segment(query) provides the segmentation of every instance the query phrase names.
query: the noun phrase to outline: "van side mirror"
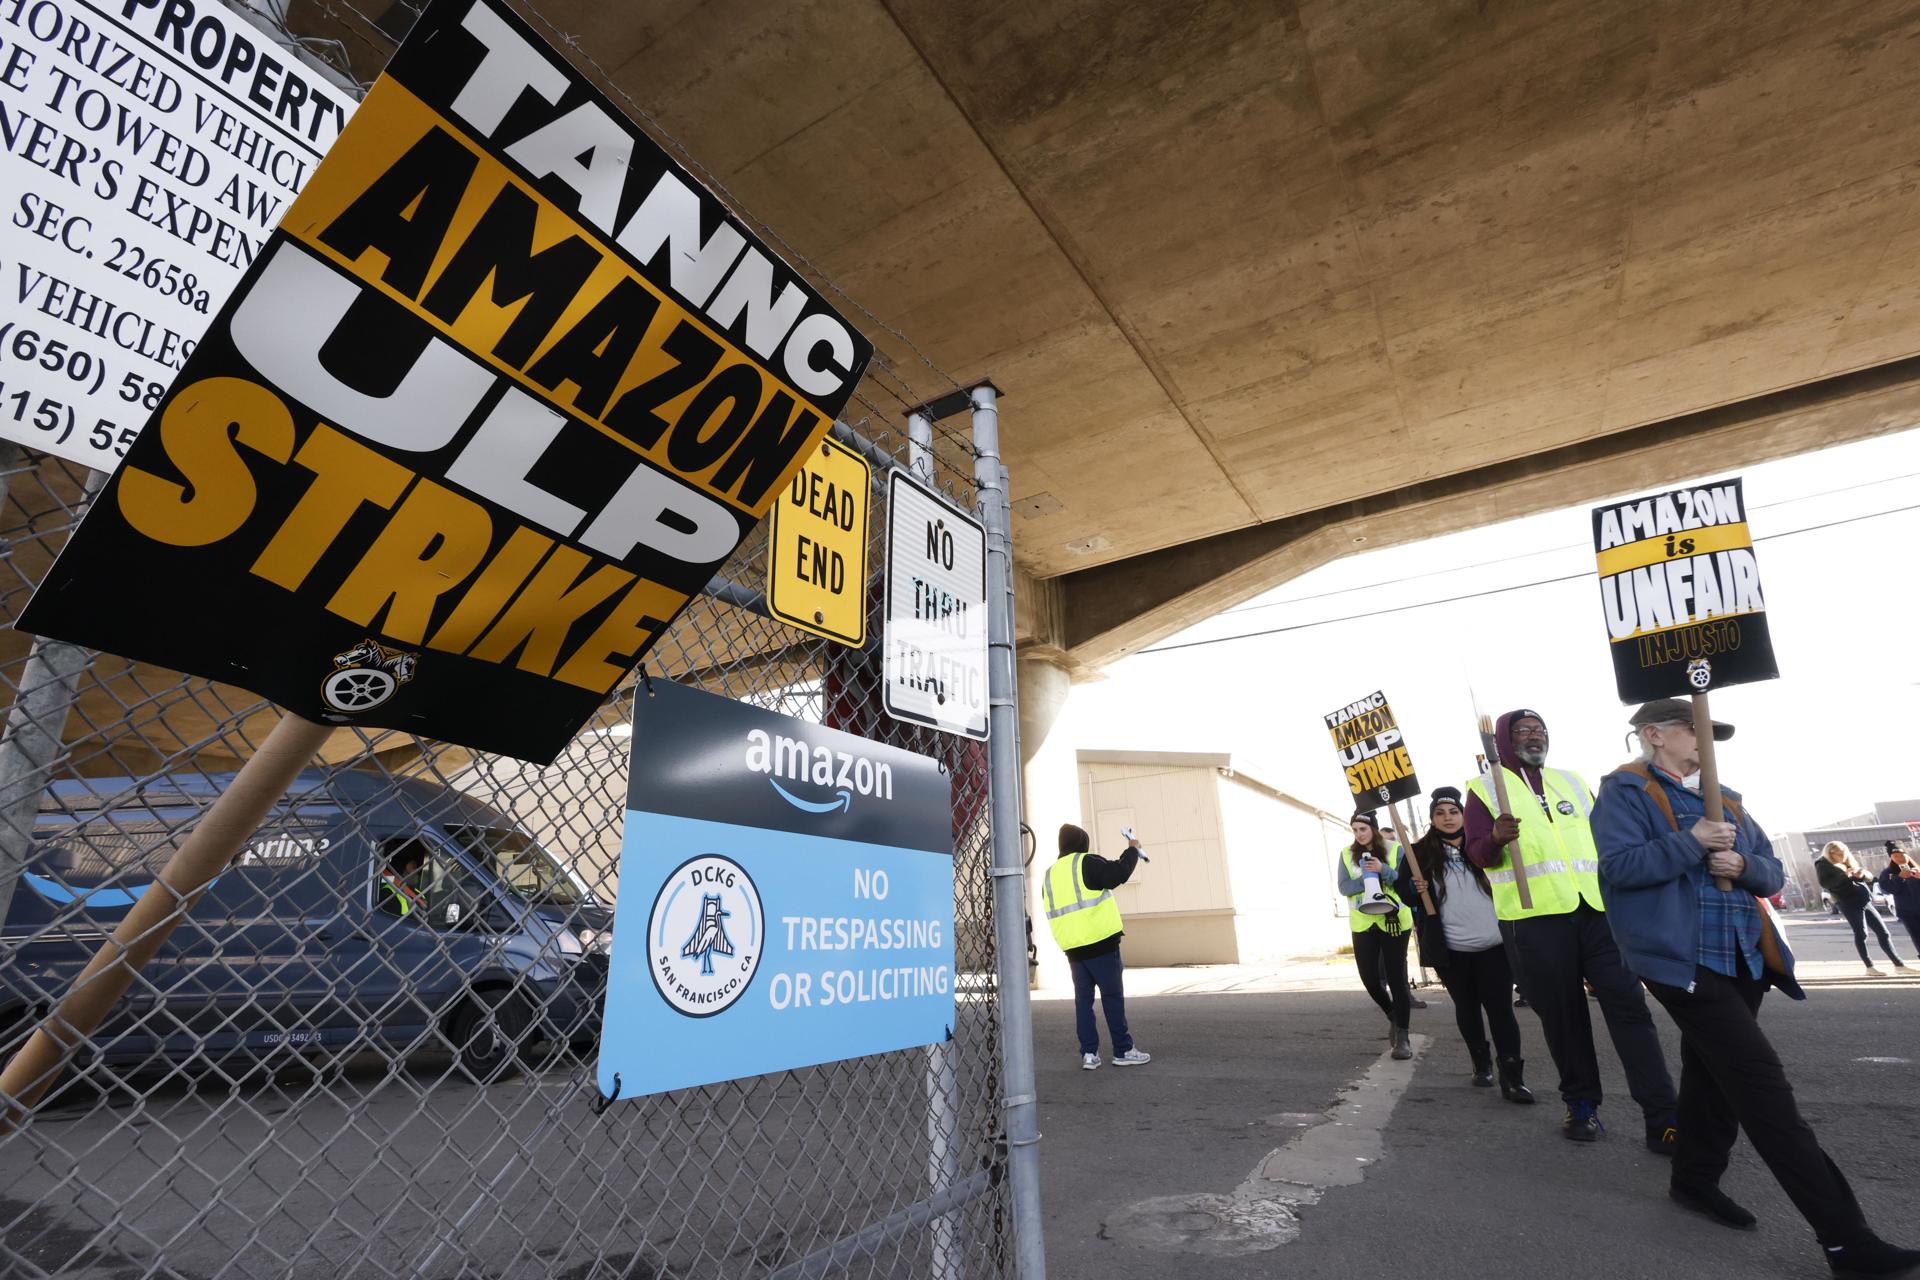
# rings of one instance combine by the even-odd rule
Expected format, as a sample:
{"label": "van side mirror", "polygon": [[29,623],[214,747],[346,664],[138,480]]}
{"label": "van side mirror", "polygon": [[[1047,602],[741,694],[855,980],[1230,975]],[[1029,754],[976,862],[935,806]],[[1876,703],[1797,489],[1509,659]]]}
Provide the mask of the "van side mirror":
{"label": "van side mirror", "polygon": [[460,903],[454,902],[445,905],[441,912],[441,926],[450,929],[457,927],[462,916],[462,908]]}

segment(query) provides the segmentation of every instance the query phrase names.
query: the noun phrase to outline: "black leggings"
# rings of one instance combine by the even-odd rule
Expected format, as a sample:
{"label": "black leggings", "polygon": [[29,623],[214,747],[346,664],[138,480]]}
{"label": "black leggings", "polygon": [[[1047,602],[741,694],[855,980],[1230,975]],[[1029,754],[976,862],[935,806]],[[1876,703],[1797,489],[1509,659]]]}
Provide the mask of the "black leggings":
{"label": "black leggings", "polygon": [[1447,964],[1439,969],[1440,978],[1454,1006],[1457,1025],[1467,1045],[1485,1044],[1489,1028],[1498,1057],[1504,1059],[1521,1057],[1520,1030],[1513,1011],[1513,977],[1504,945],[1476,952],[1449,951]]}
{"label": "black leggings", "polygon": [[1411,929],[1392,936],[1379,928],[1370,928],[1353,933],[1354,956],[1361,979],[1369,995],[1397,1028],[1405,1029],[1409,1026],[1410,1000],[1406,968],[1406,956]]}
{"label": "black leggings", "polygon": [[1901,962],[1893,947],[1890,935],[1877,910],[1867,903],[1850,904],[1843,902],[1839,906],[1852,928],[1857,951],[1864,966],[1872,967],[1866,942],[1866,928],[1869,924],[1877,937],[1878,944],[1889,960],[1897,964]]}

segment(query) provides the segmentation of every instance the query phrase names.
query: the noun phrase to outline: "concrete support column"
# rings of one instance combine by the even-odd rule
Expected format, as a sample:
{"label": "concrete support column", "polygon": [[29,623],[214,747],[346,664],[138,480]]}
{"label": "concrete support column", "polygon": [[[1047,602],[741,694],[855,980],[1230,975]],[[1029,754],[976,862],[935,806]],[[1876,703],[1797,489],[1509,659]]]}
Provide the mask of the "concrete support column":
{"label": "concrete support column", "polygon": [[[1029,912],[1034,923],[1034,939],[1039,960],[1035,986],[1051,989],[1071,987],[1066,958],[1054,942],[1047,924],[1041,890],[1046,871],[1057,855],[1057,832],[1061,823],[1083,824],[1078,790],[1076,760],[1070,732],[1054,736],[1053,731],[1067,712],[1073,682],[1066,666],[1048,657],[1026,656],[1019,659],[1018,678],[1023,775],[1024,820],[1034,832],[1035,849],[1029,879]],[[1040,1047],[1041,1053],[1058,1046]]]}

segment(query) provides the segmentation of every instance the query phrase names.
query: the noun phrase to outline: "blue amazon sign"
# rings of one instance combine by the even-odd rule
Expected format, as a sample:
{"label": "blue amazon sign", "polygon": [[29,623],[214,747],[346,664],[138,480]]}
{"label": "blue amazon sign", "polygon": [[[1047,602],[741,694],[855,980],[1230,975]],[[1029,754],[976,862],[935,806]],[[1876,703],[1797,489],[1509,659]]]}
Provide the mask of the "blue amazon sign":
{"label": "blue amazon sign", "polygon": [[950,786],[931,758],[657,680],[637,701],[611,966],[598,1071],[603,1096],[632,1097],[933,1043],[947,1037],[953,1021],[953,888]]}

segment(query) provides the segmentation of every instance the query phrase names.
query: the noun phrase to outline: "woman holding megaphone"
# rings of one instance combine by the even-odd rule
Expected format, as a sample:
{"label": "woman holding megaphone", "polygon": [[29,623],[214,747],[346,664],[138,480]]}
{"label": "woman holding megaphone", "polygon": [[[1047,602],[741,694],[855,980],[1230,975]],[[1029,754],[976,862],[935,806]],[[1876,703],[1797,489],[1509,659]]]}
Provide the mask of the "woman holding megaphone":
{"label": "woman holding megaphone", "polygon": [[1405,961],[1413,916],[1394,891],[1400,865],[1401,849],[1384,841],[1372,812],[1356,812],[1351,819],[1353,843],[1342,852],[1338,887],[1348,897],[1355,963],[1366,991],[1389,1018],[1393,1059],[1412,1058],[1408,1027],[1411,1003]]}

